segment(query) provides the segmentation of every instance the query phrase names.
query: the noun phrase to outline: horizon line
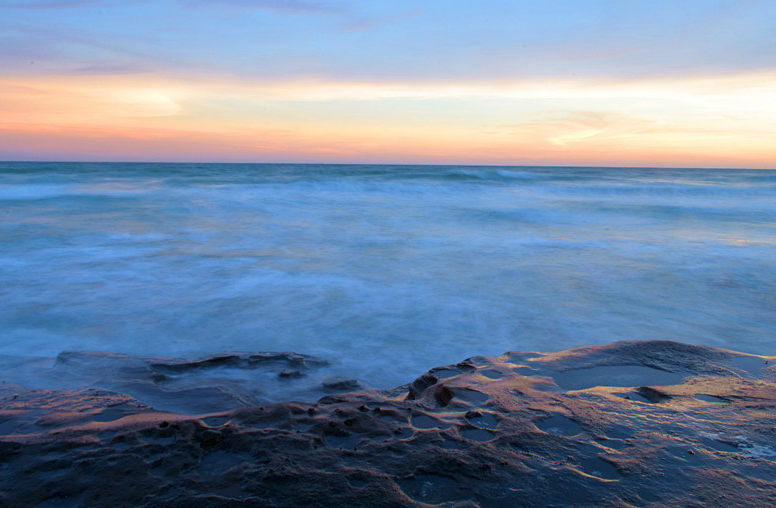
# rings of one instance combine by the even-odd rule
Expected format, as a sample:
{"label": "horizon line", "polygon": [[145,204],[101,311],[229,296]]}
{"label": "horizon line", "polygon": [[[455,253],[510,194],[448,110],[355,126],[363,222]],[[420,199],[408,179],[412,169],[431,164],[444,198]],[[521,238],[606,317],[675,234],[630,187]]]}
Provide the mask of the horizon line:
{"label": "horizon line", "polygon": [[774,171],[776,168],[736,167],[666,166],[628,166],[606,165],[512,164],[462,163],[458,164],[448,163],[441,164],[404,162],[400,163],[376,162],[289,162],[267,161],[260,162],[256,161],[247,162],[191,161],[143,161],[121,160],[101,160],[97,161],[83,160],[52,160],[0,160],[0,164],[13,163],[54,163],[77,164],[175,164],[184,165],[188,164],[229,165],[308,165],[331,166],[403,166],[454,167],[458,166],[477,167],[505,167],[528,168],[579,168],[602,169],[645,169],[668,170],[672,169],[707,170],[725,170]]}

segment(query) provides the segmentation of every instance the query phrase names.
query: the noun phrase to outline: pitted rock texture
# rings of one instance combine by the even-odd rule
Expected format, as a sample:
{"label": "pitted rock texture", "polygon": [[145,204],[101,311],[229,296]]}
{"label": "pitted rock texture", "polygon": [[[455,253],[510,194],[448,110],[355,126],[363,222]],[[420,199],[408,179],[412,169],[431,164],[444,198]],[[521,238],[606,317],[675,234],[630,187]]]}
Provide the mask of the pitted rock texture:
{"label": "pitted rock texture", "polygon": [[0,392],[0,506],[210,506],[214,507],[383,506],[505,507],[526,506],[776,506],[776,391],[772,358],[739,354],[718,349],[662,342],[628,342],[556,353],[510,353],[494,358],[475,357],[459,364],[431,370],[409,385],[389,391],[363,391],[325,396],[316,403],[281,403],[197,416],[158,412],[126,396],[102,391],[28,391],[5,385]]}

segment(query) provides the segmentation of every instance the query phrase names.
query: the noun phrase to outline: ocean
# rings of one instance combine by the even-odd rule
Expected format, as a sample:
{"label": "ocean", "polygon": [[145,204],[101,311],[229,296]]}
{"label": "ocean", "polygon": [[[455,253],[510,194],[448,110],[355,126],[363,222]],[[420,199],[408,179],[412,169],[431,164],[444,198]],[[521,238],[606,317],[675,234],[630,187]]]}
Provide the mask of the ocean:
{"label": "ocean", "polygon": [[474,355],[496,355],[515,350],[551,351],[623,340],[657,339],[709,345],[764,355],[776,355],[776,171],[762,170],[277,164],[61,163],[0,162],[0,353],[6,364],[3,381],[31,383],[18,358],[52,359],[66,350],[114,351],[139,356],[193,357],[228,351],[289,351],[318,356],[331,362],[325,373],[358,379],[364,386],[382,389],[407,383],[434,366],[455,363]]}

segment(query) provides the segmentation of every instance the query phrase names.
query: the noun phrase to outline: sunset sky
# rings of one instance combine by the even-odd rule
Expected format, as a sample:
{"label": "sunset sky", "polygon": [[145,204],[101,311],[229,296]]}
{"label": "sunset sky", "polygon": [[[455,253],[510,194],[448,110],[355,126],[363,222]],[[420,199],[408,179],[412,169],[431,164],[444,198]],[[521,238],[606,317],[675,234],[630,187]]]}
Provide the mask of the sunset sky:
{"label": "sunset sky", "polygon": [[422,0],[359,1],[261,0],[0,0],[0,160],[315,162],[733,167],[776,168],[776,2],[769,0],[589,0],[504,1]]}

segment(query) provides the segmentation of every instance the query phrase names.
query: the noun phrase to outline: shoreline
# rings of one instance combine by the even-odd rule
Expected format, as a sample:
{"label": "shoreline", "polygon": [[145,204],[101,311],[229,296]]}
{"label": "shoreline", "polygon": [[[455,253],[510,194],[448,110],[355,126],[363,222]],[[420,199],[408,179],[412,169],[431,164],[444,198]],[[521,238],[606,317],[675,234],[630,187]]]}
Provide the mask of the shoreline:
{"label": "shoreline", "polygon": [[[573,349],[556,353],[512,352],[496,357],[473,357],[454,365],[434,368],[408,385],[389,390],[363,390],[329,394],[314,402],[281,402],[194,415],[158,411],[133,397],[109,390],[26,390],[7,384],[0,385],[0,481],[7,486],[0,495],[0,503],[9,506],[299,506],[542,506],[714,505],[763,506],[776,503],[776,449],[772,421],[776,405],[776,358],[738,353],[717,348],[658,341],[639,341]],[[250,356],[229,355],[210,363],[168,363],[163,369],[206,369],[217,364],[250,362]],[[308,367],[312,358],[280,352],[265,360]],[[220,393],[211,393],[203,400],[216,399]]]}

